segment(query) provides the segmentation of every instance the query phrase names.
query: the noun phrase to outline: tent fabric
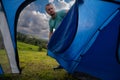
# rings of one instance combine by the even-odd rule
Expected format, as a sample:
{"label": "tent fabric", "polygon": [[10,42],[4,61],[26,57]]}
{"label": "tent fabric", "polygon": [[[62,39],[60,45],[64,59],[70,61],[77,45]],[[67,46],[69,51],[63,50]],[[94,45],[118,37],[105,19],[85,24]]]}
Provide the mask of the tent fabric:
{"label": "tent fabric", "polygon": [[[120,62],[120,37],[119,40],[118,45],[119,43],[118,48],[118,52],[117,50],[118,55],[117,53],[119,64]],[[119,37],[120,35],[120,28],[119,30]]]}
{"label": "tent fabric", "polygon": [[117,45],[119,32],[120,30],[120,18],[118,20],[118,17],[120,17],[120,11],[119,12],[111,22],[103,29],[102,29],[97,37],[97,38],[91,47],[86,53],[87,54],[82,55],[82,57],[78,65],[75,70],[76,71],[86,72],[91,74],[100,78],[102,77],[102,80],[119,80],[120,78],[119,73],[120,75],[120,65],[117,60],[117,56],[116,55],[118,54],[116,50],[118,49]]}
{"label": "tent fabric", "polygon": [[17,49],[16,38],[16,33],[17,21],[20,13],[23,8],[24,10],[25,5],[26,6],[33,1],[36,1],[34,0],[28,0],[30,1],[26,0],[28,1],[24,0],[1,0],[1,2],[6,18],[7,23],[5,24],[8,26],[4,26],[4,24],[2,28],[1,26],[1,31],[3,36],[5,47],[9,58],[12,71],[12,73],[18,73],[22,72],[20,71],[19,60]]}
{"label": "tent fabric", "polygon": [[16,61],[15,56],[14,47],[13,47],[11,38],[9,29],[7,23],[6,19],[5,21],[5,16],[3,12],[0,12],[0,19],[1,17],[0,25],[0,29],[3,39],[4,45],[6,49],[6,50],[9,60],[11,67],[11,71],[14,73],[19,73],[19,70],[18,70]]}
{"label": "tent fabric", "polygon": [[[14,25],[16,12],[19,7],[24,1],[25,0],[16,0],[18,1],[10,0],[2,0],[1,3],[2,1],[4,12],[5,10],[5,16],[6,14],[8,24],[10,27],[9,26],[11,36],[12,38],[14,48],[16,48],[15,41],[15,30]],[[8,6],[8,4],[9,4],[9,5]],[[14,5],[13,6],[13,4],[14,4]]]}
{"label": "tent fabric", "polygon": [[[19,64],[18,55],[17,57],[16,51],[17,47],[16,49],[15,33],[15,26],[14,25],[16,12],[18,8],[20,5],[24,0],[16,0],[18,1],[10,0],[12,1],[6,0],[1,0],[2,6],[3,6],[3,10],[4,10],[7,22],[6,25],[8,22],[8,27],[7,25],[5,29],[4,25],[3,28],[1,30],[2,34],[3,34],[5,33],[7,36],[4,35],[3,36],[4,40],[5,47],[9,58],[11,67],[12,73],[20,73]],[[5,44],[7,41],[5,40],[9,40],[8,43],[10,44]],[[8,31],[3,32],[5,31],[3,30],[7,30]],[[7,35],[5,32],[8,32]],[[8,36],[9,34],[9,37],[6,37]],[[5,39],[8,38],[10,39]]]}
{"label": "tent fabric", "polygon": [[[76,2],[74,5],[75,8],[76,4],[78,8],[77,9],[71,8],[70,13],[68,13],[68,15],[74,18],[69,21],[65,20],[64,20],[59,27],[55,32],[52,37],[49,44],[48,45],[48,55],[56,59],[59,64],[63,66],[65,70],[69,73],[79,72],[83,72],[88,73],[103,80],[119,80],[120,78],[118,74],[120,74],[120,65],[118,59],[120,56],[117,55],[120,54],[120,50],[118,42],[119,42],[119,38],[120,20],[120,12],[119,8],[120,8],[119,0],[114,1],[100,0],[90,0],[92,1],[87,0],[83,0],[82,4],[77,2],[81,0],[76,0]],[[76,20],[76,16],[78,16],[77,21],[77,26],[75,23],[73,27],[69,26],[66,27],[61,25],[65,24],[68,24],[73,21]],[[73,36],[71,41],[68,41],[72,38],[66,40],[66,37],[71,35],[72,33],[76,35],[74,36]],[[77,29],[75,34],[74,31],[67,31],[66,33],[66,29],[64,28],[70,28],[74,30],[74,28]],[[65,50],[64,50],[60,52],[60,48],[66,46],[68,42],[69,47],[65,48]],[[79,13],[77,14],[69,14],[73,12],[71,11],[75,11]],[[64,30],[66,34],[67,32],[68,34],[68,35],[63,37],[64,34]],[[62,32],[56,32],[60,30],[61,28]],[[56,35],[59,38],[61,39],[57,39],[56,38]],[[55,43],[53,42],[56,41],[57,40],[57,43]],[[77,28],[74,27],[78,26],[77,27]],[[59,45],[56,45],[58,44],[59,42]],[[63,33],[62,35],[60,34]],[[66,41],[61,41],[64,40]],[[57,49],[52,49],[55,48]]]}
{"label": "tent fabric", "polygon": [[[77,30],[78,22],[78,5],[84,3],[83,2],[82,0],[80,0],[76,1],[76,3],[77,5],[74,5],[68,13],[66,17],[65,15],[65,17],[61,23],[60,27],[61,26],[64,26],[64,28],[62,28],[58,27],[58,28],[53,35],[55,37],[51,37],[50,41],[49,42],[48,49],[55,53],[61,53],[65,51],[69,46],[73,40],[75,36]],[[70,23],[65,24],[63,23],[68,22]],[[59,34],[60,33],[62,34],[58,36],[57,34]],[[70,15],[74,15],[74,17],[72,16]],[[54,43],[54,47],[53,45]]]}
{"label": "tent fabric", "polygon": [[[120,78],[119,76],[120,72],[120,36],[120,4],[120,0],[76,0],[75,4],[72,7],[65,18],[64,19],[59,27],[52,36],[48,45],[48,55],[56,59],[64,68],[69,73],[80,72],[84,72],[90,74],[103,80],[119,80]],[[5,35],[9,34],[9,38],[11,41],[5,46],[8,54],[10,57],[10,61],[12,72],[13,73],[20,73],[19,62],[18,54],[17,53],[16,38],[16,34],[17,18],[18,18],[21,11],[25,6],[35,0],[1,0],[2,5],[5,13],[8,25],[6,28],[0,27],[1,29],[2,35],[4,34],[3,38],[7,40],[6,36]],[[0,73],[2,73],[2,67],[0,67]],[[7,30],[7,34],[5,34],[4,30]],[[6,42],[7,41],[3,42],[6,43]]]}
{"label": "tent fabric", "polygon": [[0,74],[3,74],[4,73],[2,68],[0,64]]}

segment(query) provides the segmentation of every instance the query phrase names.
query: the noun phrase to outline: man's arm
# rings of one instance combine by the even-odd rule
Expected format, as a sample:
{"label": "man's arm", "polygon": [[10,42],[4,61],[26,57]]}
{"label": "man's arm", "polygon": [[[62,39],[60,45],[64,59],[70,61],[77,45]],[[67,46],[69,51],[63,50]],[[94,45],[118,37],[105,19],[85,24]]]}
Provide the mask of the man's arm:
{"label": "man's arm", "polygon": [[[49,40],[48,40],[49,42],[51,37],[53,33],[54,32],[49,32],[48,36]],[[48,45],[49,44],[45,45],[48,46]]]}
{"label": "man's arm", "polygon": [[54,32],[49,32],[49,41],[51,37],[53,33]]}

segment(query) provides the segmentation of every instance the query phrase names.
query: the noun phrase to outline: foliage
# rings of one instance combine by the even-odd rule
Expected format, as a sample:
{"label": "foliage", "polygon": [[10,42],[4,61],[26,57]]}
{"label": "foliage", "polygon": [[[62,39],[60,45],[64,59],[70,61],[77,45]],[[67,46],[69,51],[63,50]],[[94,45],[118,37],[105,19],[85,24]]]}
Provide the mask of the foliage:
{"label": "foliage", "polygon": [[18,41],[30,44],[37,46],[39,46],[41,49],[41,47],[45,49],[47,49],[46,44],[47,46],[48,41],[47,40],[39,39],[33,36],[20,33],[19,31],[17,34],[17,37],[16,37]]}
{"label": "foliage", "polygon": [[37,52],[39,48],[39,46],[36,46],[29,44],[17,41],[17,46],[18,50],[33,51],[36,51]]}
{"label": "foliage", "polygon": [[42,46],[39,46],[38,51],[42,51]]}

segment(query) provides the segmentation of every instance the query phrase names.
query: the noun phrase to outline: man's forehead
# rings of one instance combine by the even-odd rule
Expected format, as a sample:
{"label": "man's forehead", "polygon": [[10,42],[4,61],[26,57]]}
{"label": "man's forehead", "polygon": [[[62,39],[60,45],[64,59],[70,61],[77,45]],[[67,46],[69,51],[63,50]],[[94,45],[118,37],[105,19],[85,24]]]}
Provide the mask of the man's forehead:
{"label": "man's forehead", "polygon": [[47,5],[46,8],[52,8],[50,7],[54,8],[55,7],[51,4],[52,5]]}
{"label": "man's forehead", "polygon": [[50,7],[48,6],[53,7],[55,7],[51,4],[50,4],[45,7]]}

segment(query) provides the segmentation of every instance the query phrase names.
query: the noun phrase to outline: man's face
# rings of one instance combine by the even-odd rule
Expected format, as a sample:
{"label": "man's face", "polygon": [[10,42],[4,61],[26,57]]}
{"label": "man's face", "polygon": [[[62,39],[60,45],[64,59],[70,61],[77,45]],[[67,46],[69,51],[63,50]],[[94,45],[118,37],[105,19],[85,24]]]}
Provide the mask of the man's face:
{"label": "man's face", "polygon": [[46,11],[50,16],[54,16],[55,14],[55,10],[53,5],[51,4],[46,6]]}

